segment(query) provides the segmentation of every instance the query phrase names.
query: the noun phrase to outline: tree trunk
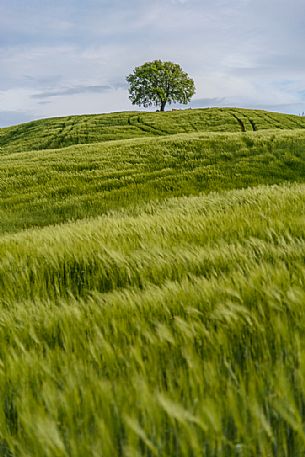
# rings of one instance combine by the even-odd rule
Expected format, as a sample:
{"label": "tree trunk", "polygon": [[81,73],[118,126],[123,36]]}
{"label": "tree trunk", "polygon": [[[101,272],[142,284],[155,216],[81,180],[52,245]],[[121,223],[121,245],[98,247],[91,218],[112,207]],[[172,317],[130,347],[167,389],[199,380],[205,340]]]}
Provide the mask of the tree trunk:
{"label": "tree trunk", "polygon": [[166,101],[161,101],[161,112],[164,112],[165,111]]}

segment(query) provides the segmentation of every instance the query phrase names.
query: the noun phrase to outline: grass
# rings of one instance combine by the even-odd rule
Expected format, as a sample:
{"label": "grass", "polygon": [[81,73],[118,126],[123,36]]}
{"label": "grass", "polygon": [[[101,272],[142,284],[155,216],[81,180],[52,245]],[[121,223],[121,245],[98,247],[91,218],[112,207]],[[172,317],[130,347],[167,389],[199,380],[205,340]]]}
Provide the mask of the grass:
{"label": "grass", "polygon": [[164,136],[180,133],[219,132],[249,132],[268,129],[305,129],[305,118],[297,116],[263,111],[232,108],[210,108],[206,109],[188,110],[175,112],[155,113],[128,112],[97,115],[74,116],[59,118],[45,119],[3,129],[0,129],[0,153],[8,152],[51,149],[66,147],[71,145],[97,143],[114,140]]}
{"label": "grass", "polygon": [[[238,127],[219,123],[218,131],[168,132],[189,123],[198,124],[201,111],[165,113],[171,119],[177,118],[176,126],[170,121],[158,126],[159,114],[146,114],[151,136],[111,141],[44,150],[27,150],[30,144],[25,138],[25,152],[18,152],[16,143],[3,147],[0,163],[0,309],[0,457],[202,457],[299,457],[305,454],[305,345],[303,336],[305,327],[305,179],[304,151],[305,131],[288,126],[295,117],[234,109],[245,125],[255,123],[257,131],[240,132],[241,124],[230,114]],[[210,129],[228,110],[211,110]],[[264,123],[270,117],[278,125],[271,130]],[[155,127],[169,134],[151,134]]]}
{"label": "grass", "polygon": [[103,214],[116,209],[138,206],[142,202],[162,200],[171,196],[197,195],[201,192],[206,192],[254,186],[261,184],[276,184],[293,181],[304,182],[305,172],[305,130],[297,130],[276,132],[274,130],[247,134],[237,133],[221,133],[181,134],[158,138],[115,141],[92,145],[78,145],[59,150],[36,151],[21,153],[13,153],[2,155],[0,163],[0,232],[10,232],[35,226],[44,226]]}

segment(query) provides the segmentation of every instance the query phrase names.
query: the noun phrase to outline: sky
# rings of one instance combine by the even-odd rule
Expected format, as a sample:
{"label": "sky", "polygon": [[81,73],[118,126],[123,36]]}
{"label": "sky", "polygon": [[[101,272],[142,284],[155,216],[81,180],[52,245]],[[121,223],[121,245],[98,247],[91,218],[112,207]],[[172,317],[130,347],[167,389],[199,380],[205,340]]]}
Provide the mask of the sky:
{"label": "sky", "polygon": [[305,31],[305,0],[192,0],[0,0],[0,127],[6,126],[41,118],[77,114],[110,112],[140,109],[129,102],[126,77],[137,66],[156,59],[169,60],[179,64],[195,80],[196,92],[190,105],[194,107],[223,106],[234,106],[265,109],[297,114],[305,112],[305,62],[304,53]]}

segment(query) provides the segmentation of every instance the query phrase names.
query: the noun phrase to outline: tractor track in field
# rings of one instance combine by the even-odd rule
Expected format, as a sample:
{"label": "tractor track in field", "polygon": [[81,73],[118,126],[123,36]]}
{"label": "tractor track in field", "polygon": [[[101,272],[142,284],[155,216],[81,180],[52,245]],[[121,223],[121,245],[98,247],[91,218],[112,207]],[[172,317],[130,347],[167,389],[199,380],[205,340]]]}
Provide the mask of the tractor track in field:
{"label": "tractor track in field", "polygon": [[273,127],[277,128],[283,128],[279,126],[281,126],[281,123],[277,120],[270,116],[265,113],[263,115],[259,114],[260,117],[265,120],[268,119],[270,121],[272,121],[271,127],[275,126]]}
{"label": "tractor track in field", "polygon": [[253,132],[256,132],[258,130],[256,125],[254,121],[252,120],[254,119],[248,118],[247,118],[249,121],[252,127]]}
{"label": "tractor track in field", "polygon": [[[157,135],[161,136],[165,135],[169,135],[170,133],[168,132],[145,123],[142,121],[140,116],[132,116],[128,118],[128,124],[134,126],[147,133],[148,132]],[[133,119],[136,119],[136,122],[133,122]]]}
{"label": "tractor track in field", "polygon": [[245,133],[246,132],[246,128],[242,120],[242,119],[239,118],[235,113],[231,112],[230,113],[235,119],[238,123],[240,125],[241,131]]}
{"label": "tractor track in field", "polygon": [[[297,128],[305,128],[305,125],[303,124],[301,124],[294,120],[295,119],[288,118],[291,123],[297,126]],[[280,126],[281,126],[281,122],[279,120],[275,119],[270,115],[266,113],[265,112],[264,116],[271,120],[273,120],[273,122],[275,122]],[[283,127],[279,127],[277,128],[281,128]]]}
{"label": "tractor track in field", "polygon": [[264,121],[267,119],[270,124],[270,128],[283,128],[281,122],[276,119],[275,119],[271,116],[266,113],[260,114],[262,113],[257,113],[256,115]]}
{"label": "tractor track in field", "polygon": [[[66,142],[67,135],[72,132],[74,128],[78,123],[77,121],[72,118],[74,117],[68,117],[65,121],[64,123],[58,125],[58,130],[52,137],[49,141],[45,143],[44,148],[45,149],[51,149],[55,148],[55,149],[59,148],[60,143],[62,142],[64,143],[63,147],[75,144],[77,144],[77,142],[67,143]],[[72,119],[72,121],[69,125],[69,123]]]}

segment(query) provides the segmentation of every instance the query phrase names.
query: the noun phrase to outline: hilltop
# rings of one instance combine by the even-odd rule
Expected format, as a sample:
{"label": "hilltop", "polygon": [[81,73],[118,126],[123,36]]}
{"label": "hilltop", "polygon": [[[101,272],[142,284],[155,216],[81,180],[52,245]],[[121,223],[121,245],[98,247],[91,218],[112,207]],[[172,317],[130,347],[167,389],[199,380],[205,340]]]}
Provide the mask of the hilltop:
{"label": "hilltop", "polygon": [[0,144],[1,150],[20,151],[62,148],[71,145],[96,143],[114,140],[119,140],[136,138],[165,136],[180,133],[209,132],[249,132],[270,129],[305,129],[305,117],[255,110],[228,108],[206,108],[208,109],[186,110],[162,113],[153,113],[129,112],[95,115],[85,115],[45,119],[2,129],[0,129]]}

